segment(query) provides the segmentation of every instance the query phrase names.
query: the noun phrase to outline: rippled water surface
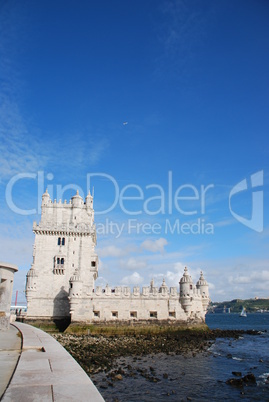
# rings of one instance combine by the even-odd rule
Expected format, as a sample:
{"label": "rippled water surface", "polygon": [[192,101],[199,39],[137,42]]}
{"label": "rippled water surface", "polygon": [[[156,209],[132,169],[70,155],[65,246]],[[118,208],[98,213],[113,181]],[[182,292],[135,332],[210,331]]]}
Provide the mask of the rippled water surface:
{"label": "rippled water surface", "polygon": [[[123,358],[116,360],[125,374],[120,381],[110,382],[105,373],[95,374],[92,378],[106,401],[184,401],[188,400],[197,401],[269,401],[269,314],[248,314],[247,318],[242,318],[235,314],[212,314],[207,316],[206,321],[209,328],[232,329],[255,329],[263,332],[259,335],[245,335],[237,339],[217,339],[207,352],[203,352],[194,356],[190,354],[186,356],[161,354],[139,358],[133,357]],[[232,371],[241,372],[243,376],[252,372],[256,378],[257,384],[249,384],[242,387],[237,387],[226,384],[226,380],[234,377]]]}

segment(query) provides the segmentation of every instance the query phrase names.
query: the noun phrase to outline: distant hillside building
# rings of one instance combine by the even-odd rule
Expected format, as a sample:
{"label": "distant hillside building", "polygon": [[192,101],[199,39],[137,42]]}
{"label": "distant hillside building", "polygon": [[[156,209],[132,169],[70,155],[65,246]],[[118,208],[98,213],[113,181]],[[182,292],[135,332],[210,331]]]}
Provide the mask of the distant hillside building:
{"label": "distant hillside building", "polygon": [[142,294],[139,287],[134,287],[132,291],[129,287],[122,287],[118,286],[112,289],[107,285],[104,290],[99,286],[95,286],[95,281],[98,276],[98,257],[95,251],[96,241],[96,233],[94,221],[93,198],[89,192],[84,203],[82,198],[78,193],[72,197],[69,203],[52,201],[47,191],[42,195],[42,211],[40,223],[33,222],[33,230],[35,237],[35,241],[33,253],[33,264],[27,274],[26,293],[28,307],[27,312],[27,319],[58,319],[70,317],[73,322],[94,322],[124,320],[159,320],[186,321],[192,319],[204,320],[209,300],[208,285],[202,274],[195,287],[186,267],[178,287],[168,288],[164,279],[161,287],[155,287],[153,282],[148,286],[142,288]]}

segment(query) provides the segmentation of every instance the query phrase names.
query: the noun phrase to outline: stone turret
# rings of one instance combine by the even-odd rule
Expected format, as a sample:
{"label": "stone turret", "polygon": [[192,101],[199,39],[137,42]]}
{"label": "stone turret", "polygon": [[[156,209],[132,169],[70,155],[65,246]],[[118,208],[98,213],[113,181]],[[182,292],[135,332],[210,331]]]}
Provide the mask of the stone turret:
{"label": "stone turret", "polygon": [[45,192],[42,196],[42,206],[45,205],[47,205],[50,201],[51,203],[51,199],[47,189],[46,190]]}
{"label": "stone turret", "polygon": [[93,197],[90,192],[90,190],[86,198],[86,205],[87,209],[93,209]]}
{"label": "stone turret", "polygon": [[37,276],[36,271],[32,266],[31,268],[26,275],[27,279],[26,290],[25,288],[27,299],[28,299],[29,295],[30,297],[32,291],[36,292],[36,278]]}
{"label": "stone turret", "polygon": [[189,314],[191,310],[191,296],[193,293],[193,284],[191,276],[189,275],[187,267],[185,267],[183,276],[180,280],[180,301],[183,308],[186,313]]}
{"label": "stone turret", "polygon": [[82,282],[81,277],[77,269],[71,277],[69,283],[70,281],[69,295],[69,299],[73,297],[81,297],[82,293]]}
{"label": "stone turret", "polygon": [[208,284],[206,280],[204,279],[203,272],[201,271],[199,280],[197,282],[196,286],[200,291],[201,296],[202,298],[202,302],[203,310],[206,311],[209,303],[209,297]]}
{"label": "stone turret", "polygon": [[168,293],[168,288],[165,282],[165,280],[164,278],[162,284],[159,289],[159,293],[161,293],[163,295],[167,295]]}
{"label": "stone turret", "polygon": [[87,196],[85,201],[86,209],[86,210],[88,214],[91,218],[91,221],[93,224],[94,220],[94,216],[93,201],[93,197],[90,192],[90,190]]}
{"label": "stone turret", "polygon": [[83,202],[83,198],[79,195],[79,191],[77,189],[76,195],[71,198],[71,202],[73,207],[77,208],[81,208],[84,203]]}
{"label": "stone turret", "polygon": [[37,277],[36,270],[33,268],[33,264],[31,268],[28,272],[26,276],[26,280],[25,295],[26,295],[28,308],[31,308],[31,304],[33,299],[35,298],[37,289],[36,287]]}
{"label": "stone turret", "polygon": [[68,298],[69,300],[71,320],[76,321],[77,319],[77,313],[79,309],[80,303],[80,299],[82,295],[82,291],[83,283],[80,275],[77,269],[74,273],[70,278],[69,285],[69,296]]}

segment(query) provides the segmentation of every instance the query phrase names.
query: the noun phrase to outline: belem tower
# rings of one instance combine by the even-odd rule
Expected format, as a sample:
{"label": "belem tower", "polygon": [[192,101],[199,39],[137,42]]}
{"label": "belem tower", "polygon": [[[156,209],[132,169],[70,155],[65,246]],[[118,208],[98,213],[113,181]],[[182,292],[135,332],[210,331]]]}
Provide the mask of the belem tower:
{"label": "belem tower", "polygon": [[113,289],[107,285],[103,290],[101,286],[95,286],[95,281],[98,276],[98,257],[95,251],[96,241],[96,231],[94,223],[93,197],[89,194],[84,201],[78,193],[72,197],[69,203],[52,201],[47,191],[42,195],[42,210],[40,224],[34,222],[33,227],[35,238],[33,253],[33,263],[27,274],[26,288],[27,308],[27,319],[61,319],[71,317],[71,322],[140,321],[168,320],[173,321],[204,321],[209,301],[208,285],[201,272],[198,282],[194,285],[186,267],[178,286],[168,288],[164,279],[161,287],[155,287],[152,279],[150,285],[141,289],[136,286],[132,290],[128,287],[117,286]]}

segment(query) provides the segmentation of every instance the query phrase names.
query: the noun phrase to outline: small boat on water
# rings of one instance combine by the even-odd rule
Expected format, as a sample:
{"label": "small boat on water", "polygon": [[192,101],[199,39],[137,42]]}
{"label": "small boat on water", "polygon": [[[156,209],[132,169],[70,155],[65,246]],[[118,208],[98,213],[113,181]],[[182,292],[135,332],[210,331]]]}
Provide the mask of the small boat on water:
{"label": "small boat on water", "polygon": [[240,317],[247,317],[246,309],[243,307],[241,313],[240,312]]}

